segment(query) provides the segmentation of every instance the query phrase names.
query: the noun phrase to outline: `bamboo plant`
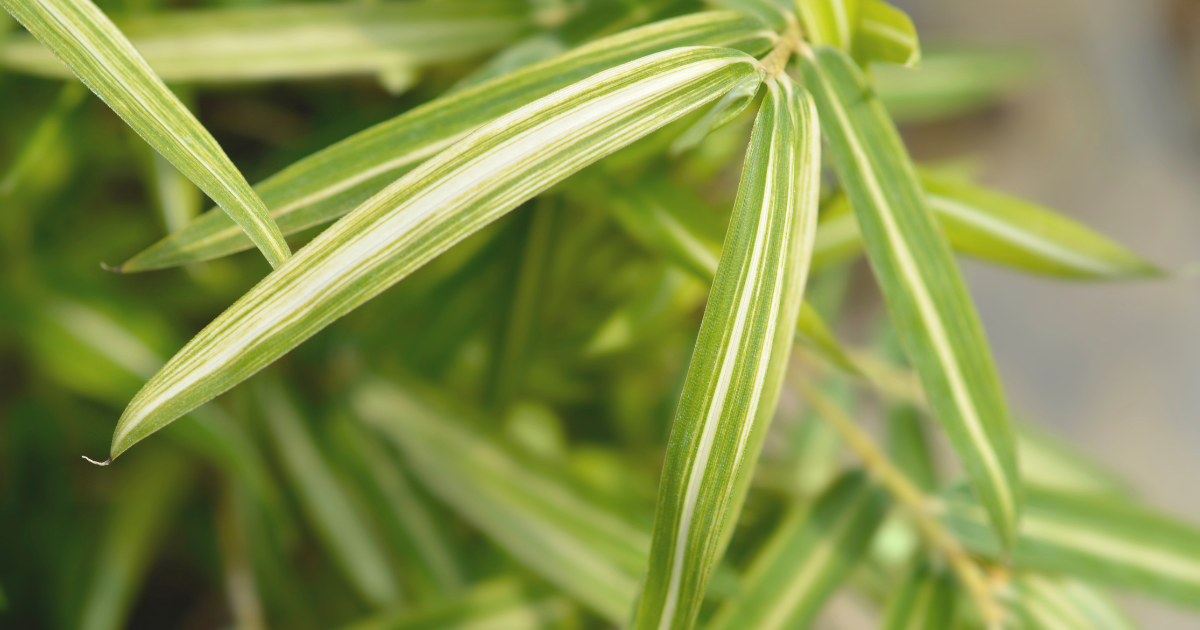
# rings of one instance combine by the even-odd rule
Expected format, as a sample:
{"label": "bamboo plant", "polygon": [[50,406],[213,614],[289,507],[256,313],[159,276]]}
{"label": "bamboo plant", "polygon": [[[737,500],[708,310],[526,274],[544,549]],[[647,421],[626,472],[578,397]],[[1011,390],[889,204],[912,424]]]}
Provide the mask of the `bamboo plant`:
{"label": "bamboo plant", "polygon": [[[239,628],[628,628],[632,630],[797,630],[815,625],[841,591],[890,629],[1133,629],[1108,589],[1137,592],[1188,607],[1200,605],[1200,529],[1153,512],[1102,466],[1013,416],[957,255],[1065,281],[1157,278],[1164,272],[1112,240],[1054,211],[981,186],[951,169],[913,163],[895,122],[947,118],[994,104],[1029,67],[1023,56],[964,50],[922,52],[912,20],[883,0],[741,0],[658,2],[473,0],[169,6],[84,0],[0,0],[20,24],[0,40],[0,99],[31,124],[6,176],[4,352],[21,358],[0,531],[36,552],[0,569],[0,614],[35,625],[111,630],[144,618],[166,557],[192,577],[187,602],[213,592],[226,621]],[[309,128],[250,152],[227,152],[189,105],[270,100],[278,90],[307,101]],[[872,341],[851,347],[837,337],[854,269],[867,270],[883,300]],[[46,248],[30,247],[34,219],[11,216],[45,207],[94,234],[57,234]],[[58,454],[96,448],[112,429],[102,468],[63,469]],[[102,190],[110,178],[141,182],[151,203],[116,202]],[[278,123],[241,109],[243,134],[276,134]],[[75,151],[89,169],[73,175],[51,166]],[[90,137],[125,137],[117,146],[85,147]],[[48,103],[24,104],[15,95],[27,87]],[[56,546],[37,529],[49,526],[71,544]],[[199,214],[201,191],[218,206]]]}

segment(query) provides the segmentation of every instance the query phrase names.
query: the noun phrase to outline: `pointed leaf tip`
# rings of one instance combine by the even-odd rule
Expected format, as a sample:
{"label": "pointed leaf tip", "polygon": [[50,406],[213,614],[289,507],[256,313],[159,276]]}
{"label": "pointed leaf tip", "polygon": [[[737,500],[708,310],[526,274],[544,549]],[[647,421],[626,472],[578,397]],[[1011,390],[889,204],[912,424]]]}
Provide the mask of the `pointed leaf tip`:
{"label": "pointed leaf tip", "polygon": [[109,458],[102,462],[94,460],[83,454],[82,458],[86,460],[90,463],[97,466],[109,466],[112,462],[112,457]]}

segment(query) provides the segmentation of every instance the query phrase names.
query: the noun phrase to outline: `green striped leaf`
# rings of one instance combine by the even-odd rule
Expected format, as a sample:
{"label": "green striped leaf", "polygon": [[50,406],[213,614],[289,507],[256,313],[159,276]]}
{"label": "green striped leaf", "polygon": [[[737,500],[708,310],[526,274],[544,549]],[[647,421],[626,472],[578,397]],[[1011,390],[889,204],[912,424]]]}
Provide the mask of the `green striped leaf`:
{"label": "green striped leaf", "polygon": [[851,50],[852,39],[858,28],[863,0],[795,0],[797,11],[806,41],[814,45],[827,45],[847,51]]}
{"label": "green striped leaf", "polygon": [[607,511],[585,501],[558,480],[521,465],[518,461],[463,425],[461,412],[379,381],[358,388],[352,400],[356,413],[400,448],[412,470],[427,488],[521,562],[564,591],[615,624],[626,618],[636,593],[638,572],[643,567],[649,547],[649,536]]}
{"label": "green striped leaf", "polygon": [[[926,202],[955,251],[1026,272],[1066,279],[1108,280],[1162,276],[1162,271],[1136,254],[1096,232],[1047,208],[975,185],[922,173]],[[845,196],[840,194],[829,202],[819,224],[814,255],[814,268],[820,268],[849,260],[861,251],[862,241],[854,215],[844,212]]]}
{"label": "green striped leaf", "polygon": [[820,137],[812,100],[785,77],[781,84],[771,81],[754,127],[731,222],[673,426],[661,480],[649,566],[635,616],[633,628],[690,628],[695,620],[707,582],[731,535],[768,425],[775,410],[803,292],[817,213]]}
{"label": "green striped leaf", "polygon": [[707,626],[708,630],[800,630],[808,627],[826,602],[865,554],[875,533],[886,513],[886,495],[860,472],[855,471],[844,475],[819,497],[809,511],[795,509],[783,522],[755,559],[748,571],[741,596],[725,605]]}
{"label": "green striped leaf", "polygon": [[[162,80],[173,82],[224,82],[379,73],[472,56],[507,44],[531,26],[527,3],[510,0],[455,0],[447,2],[296,4],[225,9],[184,10],[114,19],[114,23]],[[70,77],[70,73],[52,54],[32,38],[15,36],[0,42],[0,65],[17,71],[52,77]]]}
{"label": "green striped leaf", "polygon": [[890,62],[909,67],[919,66],[921,59],[921,51],[916,30],[910,17],[903,11],[882,0],[860,0],[860,18],[853,41],[853,51],[855,60],[864,67],[872,61]]}
{"label": "green striped leaf", "polygon": [[[1190,607],[1200,606],[1200,529],[1148,511],[1121,499],[1070,494],[1031,487],[1027,493],[1027,506],[1010,560],[1016,568],[1078,577],[1089,582],[1137,591]],[[969,493],[959,492],[951,496],[945,522],[970,551],[990,557],[999,556],[999,545],[984,523],[982,511]]]}
{"label": "green striped leaf", "polygon": [[2,0],[3,6],[142,137],[212,198],[244,231],[275,268],[291,255],[287,244],[262,202],[214,139],[154,73],[137,51],[105,15],[89,0]]}
{"label": "green striped leaf", "polygon": [[[703,45],[729,47],[755,54],[765,51],[771,43],[760,22],[732,12],[707,12],[668,20],[607,37],[541,63],[469,87],[430,102],[344,140],[294,164],[255,186],[286,235],[336,218],[348,212],[404,174],[489,121],[591,75],[650,54],[680,46]],[[130,272],[167,267],[224,256],[250,247],[246,237],[221,213],[209,211],[180,232],[173,234],[126,262],[120,270]]]}
{"label": "green striped leaf", "polygon": [[1014,604],[1029,630],[1136,630],[1135,626],[1117,606],[1097,590],[1077,581],[1031,574],[1026,574],[1014,580],[1016,594]]}
{"label": "green striped leaf", "polygon": [[356,505],[349,500],[346,491],[321,453],[282,385],[273,381],[257,383],[256,394],[279,457],[305,512],[328,550],[350,583],[365,601],[379,608],[390,608],[400,601],[399,585],[391,567],[387,563],[383,545]]}
{"label": "green striped leaf", "polygon": [[1116,279],[1161,276],[1161,270],[1118,244],[1078,223],[1043,207],[967,183],[925,174],[922,178],[926,192],[926,199],[956,250],[986,260],[1034,273],[1067,278],[1090,279]]}
{"label": "green striped leaf", "polygon": [[386,615],[357,622],[345,627],[344,630],[537,630],[575,627],[574,606],[566,598],[527,587],[516,580],[503,578],[477,586],[460,597],[450,599],[432,607],[413,612]]}
{"label": "green striped leaf", "polygon": [[845,54],[827,46],[803,52],[801,65],[805,81],[817,102],[832,159],[864,236],[867,252],[902,341],[914,365],[936,416],[944,427],[974,486],[983,498],[1002,541],[1009,545],[1014,538],[1020,498],[1014,439],[1002,390],[984,333],[949,246],[924,201],[920,184],[902,141],[879,100],[873,96],[863,74]]}
{"label": "green striped leaf", "polygon": [[921,563],[902,582],[889,602],[887,608],[882,626],[883,630],[948,630],[953,627],[957,596],[953,579],[948,572],[935,570],[926,563]]}

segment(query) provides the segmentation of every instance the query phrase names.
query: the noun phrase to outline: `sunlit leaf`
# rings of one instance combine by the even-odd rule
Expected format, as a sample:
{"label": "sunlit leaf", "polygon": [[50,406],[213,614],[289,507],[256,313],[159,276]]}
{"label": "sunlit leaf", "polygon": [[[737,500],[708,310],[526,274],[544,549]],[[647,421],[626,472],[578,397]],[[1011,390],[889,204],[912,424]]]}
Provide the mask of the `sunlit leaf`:
{"label": "sunlit leaf", "polygon": [[3,6],[140,135],[223,208],[259,248],[273,267],[278,267],[290,254],[287,244],[263,203],[212,137],[179,100],[161,81],[115,25],[89,0],[3,0]]}
{"label": "sunlit leaf", "polygon": [[903,11],[893,6],[884,0],[860,0],[860,18],[853,40],[853,48],[854,58],[863,66],[872,61],[890,62],[910,67],[919,66],[921,59],[921,50],[916,30],[910,17]]}
{"label": "sunlit leaf", "polygon": [[460,414],[380,381],[359,389],[353,400],[356,413],[400,447],[412,469],[425,486],[526,566],[616,624],[625,619],[637,590],[637,572],[642,568],[649,546],[649,536],[600,507],[589,503],[556,480],[527,467],[464,426]]}
{"label": "sunlit leaf", "polygon": [[[702,45],[731,47],[755,54],[763,51],[771,44],[760,22],[732,12],[708,12],[663,21],[590,43],[559,56],[436,99],[391,120],[361,132],[296,163],[264,181],[255,187],[287,235],[336,218],[351,210],[401,176],[487,122],[593,74],[646,55],[679,46]],[[249,248],[250,244],[226,216],[210,210],[182,231],[170,236],[126,262],[120,269],[127,272],[166,267],[218,257]]]}
{"label": "sunlit leaf", "polygon": [[385,609],[398,604],[400,597],[399,586],[377,534],[366,521],[358,508],[346,495],[346,491],[319,450],[294,405],[279,383],[271,381],[259,382],[256,393],[280,459],[307,516],[349,582],[366,601],[376,607]]}
{"label": "sunlit leaf", "polygon": [[[510,42],[531,26],[526,3],[509,0],[454,0],[449,2],[359,3],[309,3],[224,9],[196,9],[127,16],[113,22],[161,79],[169,82],[254,81],[271,79],[370,74],[469,57]],[[17,71],[52,77],[71,77],[69,70],[31,37],[11,37],[0,43],[0,65]]]}
{"label": "sunlit leaf", "polygon": [[746,156],[738,196],[672,430],[660,484],[650,561],[633,628],[690,628],[696,619],[706,584],[732,533],[766,430],[777,403],[805,283],[817,213],[820,137],[812,100],[785,78],[781,83],[769,82]]}
{"label": "sunlit leaf", "polygon": [[[1029,487],[1026,508],[1010,560],[1015,568],[1074,576],[1092,583],[1137,591],[1190,607],[1200,606],[1200,528],[1179,522],[1139,507],[1125,500],[1108,497],[1071,494]],[[995,538],[984,523],[984,513],[967,492],[953,494],[945,520],[970,551],[991,557],[997,557],[1000,551]]]}
{"label": "sunlit leaf", "polygon": [[863,0],[795,0],[798,15],[806,41],[814,45],[826,45],[839,48],[845,51],[850,51],[853,37],[858,28]]}
{"label": "sunlit leaf", "polygon": [[726,604],[707,627],[711,630],[737,630],[748,628],[759,630],[800,630],[808,627],[827,600],[842,583],[865,553],[886,512],[886,495],[860,472],[852,472],[843,476],[821,495],[809,510],[795,510],[783,521],[749,568],[740,597]]}
{"label": "sunlit leaf", "polygon": [[499,579],[478,586],[459,597],[447,600],[435,606],[413,612],[387,615],[360,621],[344,627],[343,630],[537,630],[574,627],[574,606],[564,597],[524,586],[516,579]]}
{"label": "sunlit leaf", "polygon": [[948,630],[954,626],[957,593],[953,579],[948,572],[936,570],[926,563],[921,563],[908,575],[904,578],[889,601],[882,626],[883,630]]}
{"label": "sunlit leaf", "polygon": [[982,495],[1003,542],[1012,544],[1021,501],[1014,440],[1001,387],[984,333],[949,246],[924,201],[923,192],[904,145],[879,100],[873,96],[863,74],[844,53],[827,47],[804,51],[801,66],[806,83],[816,99],[832,159],[863,234],[867,252],[902,341],[916,369],[936,416],[943,425],[975,488]]}

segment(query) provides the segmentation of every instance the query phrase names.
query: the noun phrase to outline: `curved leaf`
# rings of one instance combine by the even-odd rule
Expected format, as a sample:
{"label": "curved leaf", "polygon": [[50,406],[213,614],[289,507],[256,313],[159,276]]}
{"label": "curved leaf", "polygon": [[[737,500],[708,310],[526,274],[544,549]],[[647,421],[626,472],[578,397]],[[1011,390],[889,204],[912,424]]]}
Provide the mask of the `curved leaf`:
{"label": "curved leaf", "polygon": [[797,12],[806,40],[814,45],[827,45],[847,51],[851,50],[853,36],[858,29],[861,0],[795,0]]}
{"label": "curved leaf", "polygon": [[[347,138],[292,165],[255,186],[286,235],[344,215],[413,168],[487,122],[593,74],[639,58],[674,47],[696,45],[731,47],[757,55],[771,44],[760,22],[731,12],[708,12],[662,21],[593,42],[546,61],[457,91]],[[170,235],[121,266],[123,272],[143,271],[211,259],[244,250],[251,244],[222,213],[209,211],[178,233]]]}
{"label": "curved leaf", "polygon": [[854,58],[864,67],[871,61],[891,62],[914,68],[920,64],[921,52],[916,30],[910,17],[903,11],[882,0],[860,0],[860,20],[853,41]]}
{"label": "curved leaf", "polygon": [[273,267],[277,267],[291,255],[287,243],[262,202],[214,139],[154,73],[137,51],[105,15],[89,0],[2,0],[3,6],[11,13],[140,135],[223,208],[259,248]]}
{"label": "curved leaf", "polygon": [[879,100],[874,97],[862,73],[844,53],[828,47],[804,50],[801,66],[806,83],[816,99],[834,163],[862,231],[867,252],[902,341],[916,369],[933,410],[947,432],[976,490],[981,494],[1002,540],[1009,545],[1014,539],[1020,499],[1015,444],[1004,397],[983,329],[947,243],[925,202],[921,186],[902,141]]}
{"label": "curved leaf", "polygon": [[820,138],[812,100],[785,78],[782,83],[771,82],[756,121],[731,222],[673,426],[661,481],[649,566],[632,627],[636,628],[690,628],[695,620],[707,582],[731,534],[780,391],[806,277],[817,211]]}

